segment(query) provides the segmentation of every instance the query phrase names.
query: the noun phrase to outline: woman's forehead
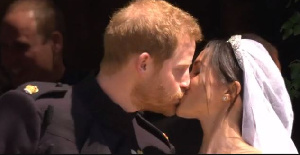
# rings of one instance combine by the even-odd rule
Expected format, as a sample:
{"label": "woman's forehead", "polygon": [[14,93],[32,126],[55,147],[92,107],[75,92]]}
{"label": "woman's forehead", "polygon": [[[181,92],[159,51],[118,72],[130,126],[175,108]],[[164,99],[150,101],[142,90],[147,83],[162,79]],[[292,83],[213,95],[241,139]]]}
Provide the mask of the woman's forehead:
{"label": "woman's forehead", "polygon": [[210,54],[209,49],[205,48],[207,49],[202,50],[198,56],[195,61],[199,61],[203,64],[206,64],[210,61],[208,61],[210,57],[211,53],[210,55],[209,52]]}

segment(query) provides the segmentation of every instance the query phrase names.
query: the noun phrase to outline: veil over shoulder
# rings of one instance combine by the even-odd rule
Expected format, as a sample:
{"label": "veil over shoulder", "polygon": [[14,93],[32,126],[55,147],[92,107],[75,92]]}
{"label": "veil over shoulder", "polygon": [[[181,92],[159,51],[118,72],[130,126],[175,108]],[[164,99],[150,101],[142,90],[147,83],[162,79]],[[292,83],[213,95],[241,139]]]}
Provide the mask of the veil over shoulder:
{"label": "veil over shoulder", "polygon": [[243,105],[242,134],[244,140],[251,145],[265,153],[298,153],[298,152],[291,138],[291,134],[294,117],[290,98],[280,71],[273,61],[271,57],[264,47],[259,43],[253,40],[247,39],[241,39],[240,34],[232,37],[227,41],[230,42],[234,50],[237,59],[240,66],[244,72]]}

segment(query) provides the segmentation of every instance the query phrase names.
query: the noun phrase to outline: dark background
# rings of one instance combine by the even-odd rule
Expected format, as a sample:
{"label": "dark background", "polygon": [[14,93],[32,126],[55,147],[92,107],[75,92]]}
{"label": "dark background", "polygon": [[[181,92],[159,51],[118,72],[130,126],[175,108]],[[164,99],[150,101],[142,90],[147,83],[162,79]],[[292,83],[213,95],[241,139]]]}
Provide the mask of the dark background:
{"label": "dark background", "polygon": [[[282,68],[282,73],[284,77],[289,77],[290,71],[288,65],[292,60],[299,59],[300,45],[300,35],[290,37],[286,40],[282,40],[282,34],[280,31],[282,24],[294,13],[295,9],[300,11],[299,6],[291,8],[285,8],[289,0],[167,0],[171,3],[187,11],[197,18],[202,28],[203,32],[205,38],[203,42],[197,45],[196,56],[208,40],[228,37],[231,35],[239,33],[256,33],[273,44],[278,50]],[[65,63],[68,68],[83,70],[97,70],[102,56],[103,47],[102,42],[103,34],[105,27],[108,23],[110,17],[114,11],[128,3],[128,0],[54,0],[55,4],[61,9],[65,17],[67,32],[66,36],[67,40],[64,53]],[[292,101],[295,114],[295,119],[292,137],[296,145],[300,150],[300,101],[297,99]],[[1,19],[7,6],[12,0],[0,0],[0,17]]]}

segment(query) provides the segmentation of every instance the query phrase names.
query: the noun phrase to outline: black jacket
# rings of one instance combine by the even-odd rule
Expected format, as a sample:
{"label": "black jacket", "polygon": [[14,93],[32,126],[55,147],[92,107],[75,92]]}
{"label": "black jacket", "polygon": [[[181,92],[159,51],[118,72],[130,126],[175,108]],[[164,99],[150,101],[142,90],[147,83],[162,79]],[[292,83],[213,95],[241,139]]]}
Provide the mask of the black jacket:
{"label": "black jacket", "polygon": [[[167,137],[163,133],[148,122],[137,112],[133,113],[127,113],[119,106],[112,101],[100,88],[94,77],[89,77],[73,87],[57,83],[31,82],[19,87],[18,89],[10,91],[1,96],[0,101],[0,153],[40,153],[44,154],[55,153],[141,153],[175,153],[174,147],[169,142]],[[35,91],[31,94],[23,90],[29,85],[37,86],[38,92]]]}

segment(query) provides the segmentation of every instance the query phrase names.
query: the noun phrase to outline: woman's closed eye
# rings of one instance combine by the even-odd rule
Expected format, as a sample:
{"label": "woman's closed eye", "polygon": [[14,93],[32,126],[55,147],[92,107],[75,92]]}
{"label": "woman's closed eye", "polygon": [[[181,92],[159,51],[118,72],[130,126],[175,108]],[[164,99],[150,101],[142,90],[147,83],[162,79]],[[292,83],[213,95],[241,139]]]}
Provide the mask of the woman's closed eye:
{"label": "woman's closed eye", "polygon": [[192,70],[190,74],[190,77],[194,77],[200,74],[201,70],[200,71],[200,67],[196,66],[193,66]]}
{"label": "woman's closed eye", "polygon": [[201,61],[195,61],[192,67],[192,69],[190,73],[190,76],[191,78],[200,74],[201,70],[202,69],[200,69],[202,65]]}

